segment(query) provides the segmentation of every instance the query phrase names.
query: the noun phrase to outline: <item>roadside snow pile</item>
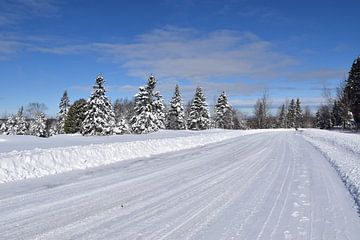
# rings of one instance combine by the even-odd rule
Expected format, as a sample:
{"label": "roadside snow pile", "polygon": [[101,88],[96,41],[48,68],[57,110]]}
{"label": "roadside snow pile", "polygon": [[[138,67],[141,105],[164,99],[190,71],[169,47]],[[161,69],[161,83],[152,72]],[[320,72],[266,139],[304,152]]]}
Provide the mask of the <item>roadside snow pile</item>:
{"label": "roadside snow pile", "polygon": [[337,132],[328,131],[324,130],[306,129],[303,133],[303,137],[313,145],[319,149],[329,160],[339,174],[346,185],[350,192],[353,196],[360,210],[360,135],[358,134]]}
{"label": "roadside snow pile", "polygon": [[[73,146],[63,147],[57,147],[55,144],[53,148],[46,148],[39,149],[40,145],[29,143],[35,149],[6,152],[0,153],[0,183],[55,174],[78,169],[83,169],[141,157],[147,157],[151,155],[187,149],[201,146],[245,135],[271,131],[273,130],[226,131],[223,130],[208,130],[210,131],[196,132],[186,131],[181,133],[178,131],[169,131],[161,132],[149,135],[137,135],[136,140],[130,135],[124,135],[117,138],[103,138],[103,139],[106,143],[98,143],[102,139],[101,137],[92,138],[96,144],[89,144],[85,145],[81,141],[78,146],[73,140]],[[71,142],[72,136],[62,135],[61,145],[67,139]],[[90,138],[82,137],[85,140]],[[50,138],[49,141],[55,141]],[[26,138],[30,140],[33,138]],[[6,139],[2,136],[1,138]]]}

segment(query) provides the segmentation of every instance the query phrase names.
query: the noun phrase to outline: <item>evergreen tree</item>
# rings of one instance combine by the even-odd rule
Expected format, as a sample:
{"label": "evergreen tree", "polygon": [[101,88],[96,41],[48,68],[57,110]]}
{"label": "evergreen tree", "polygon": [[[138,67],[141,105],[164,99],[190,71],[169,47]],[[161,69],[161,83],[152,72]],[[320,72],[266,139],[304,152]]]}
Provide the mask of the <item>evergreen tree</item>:
{"label": "evergreen tree", "polygon": [[143,133],[147,133],[159,130],[165,128],[165,107],[163,103],[163,99],[159,92],[155,90],[156,84],[156,80],[154,76],[150,75],[148,79],[147,87],[140,87],[139,92],[135,97],[135,105],[134,112],[135,110],[135,115],[130,121],[132,132],[139,134]]}
{"label": "evergreen tree", "polygon": [[107,97],[105,93],[104,82],[105,82],[103,76],[97,75],[96,82],[93,88],[93,92],[87,102],[86,106],[87,110],[85,113],[85,118],[82,125],[82,135],[108,135],[113,134],[113,129],[115,125],[115,116],[112,107],[111,103]]}
{"label": "evergreen tree", "polygon": [[10,115],[5,123],[5,129],[4,134],[7,135],[16,135],[16,124],[15,115]]}
{"label": "evergreen tree", "polygon": [[124,119],[120,119],[122,120],[117,121],[114,129],[114,133],[117,134],[126,134],[130,133],[130,130],[129,125],[128,125],[126,120]]}
{"label": "evergreen tree", "polygon": [[170,103],[170,108],[167,117],[167,127],[168,129],[181,130],[186,129],[185,119],[184,112],[184,106],[183,108],[179,87],[180,86],[176,85],[174,95]]}
{"label": "evergreen tree", "polygon": [[293,98],[290,102],[289,106],[288,107],[287,117],[288,127],[292,128],[294,127],[295,129],[296,125],[296,105],[294,100]]}
{"label": "evergreen tree", "polygon": [[282,105],[279,110],[277,121],[277,126],[280,128],[285,128],[287,127],[286,120],[287,120],[286,116],[287,112],[286,114],[285,104],[282,104]]}
{"label": "evergreen tree", "polygon": [[233,113],[231,105],[229,103],[226,95],[224,91],[218,98],[217,102],[215,106],[215,126],[219,128],[228,129],[233,129],[234,127],[233,117]]}
{"label": "evergreen tree", "polygon": [[301,103],[299,98],[297,98],[295,105],[295,113],[294,115],[295,119],[294,124],[295,122],[295,129],[299,129],[297,128],[302,127],[303,123],[303,114],[301,106]]}
{"label": "evergreen tree", "polygon": [[332,121],[332,117],[331,110],[328,105],[321,105],[319,109],[316,114],[316,126],[321,129],[331,129],[333,125]]}
{"label": "evergreen tree", "polygon": [[69,134],[73,133],[77,133],[81,132],[82,126],[82,122],[83,122],[85,118],[86,108],[87,104],[85,99],[79,99],[74,102],[69,109],[66,120],[65,119],[64,129],[65,133]]}
{"label": "evergreen tree", "polygon": [[137,134],[148,133],[153,132],[158,130],[156,115],[153,113],[152,109],[152,105],[149,98],[149,93],[144,86],[139,88],[139,93],[135,95],[135,115],[130,121],[132,132]]}
{"label": "evergreen tree", "polygon": [[16,134],[19,135],[26,135],[28,132],[28,128],[26,120],[25,120],[23,107],[21,107],[17,113],[15,117],[16,127],[15,125],[16,130]]}
{"label": "evergreen tree", "polygon": [[56,131],[59,134],[63,134],[65,133],[65,129],[64,128],[67,116],[70,108],[70,104],[68,95],[66,90],[65,90],[60,102],[59,107],[59,111],[57,120]]}
{"label": "evergreen tree", "polygon": [[45,117],[44,113],[38,113],[35,117],[35,118],[30,124],[30,128],[29,130],[30,134],[35,136],[42,137],[47,137],[46,124],[47,119]]}
{"label": "evergreen tree", "polygon": [[348,94],[349,104],[350,110],[356,123],[357,127],[357,130],[360,126],[360,55],[353,63],[350,71],[349,74],[344,91]]}
{"label": "evergreen tree", "polygon": [[210,119],[209,113],[208,106],[206,102],[206,99],[203,93],[202,88],[198,87],[197,87],[192,104],[190,110],[188,121],[188,129],[195,130],[202,130],[209,129],[211,124]]}

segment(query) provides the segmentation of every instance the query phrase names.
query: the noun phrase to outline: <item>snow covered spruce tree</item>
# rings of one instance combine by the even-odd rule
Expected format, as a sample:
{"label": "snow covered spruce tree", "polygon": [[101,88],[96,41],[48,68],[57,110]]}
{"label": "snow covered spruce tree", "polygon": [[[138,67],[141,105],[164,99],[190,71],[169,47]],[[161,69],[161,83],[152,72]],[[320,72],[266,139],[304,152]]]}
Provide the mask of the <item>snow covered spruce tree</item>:
{"label": "snow covered spruce tree", "polygon": [[233,113],[231,105],[229,103],[226,95],[223,91],[218,98],[215,107],[215,126],[218,128],[229,129],[233,129],[234,125],[233,118]]}
{"label": "snow covered spruce tree", "polygon": [[347,80],[346,85],[344,90],[348,96],[350,108],[350,110],[352,114],[356,124],[356,128],[359,129],[360,127],[360,55],[353,63]]}
{"label": "snow covered spruce tree", "polygon": [[15,117],[15,119],[16,127],[15,125],[16,130],[16,134],[19,135],[24,135],[28,134],[28,125],[23,114],[24,110],[22,106],[17,113]]}
{"label": "snow covered spruce tree", "polygon": [[57,120],[56,131],[58,134],[64,134],[65,132],[64,128],[67,116],[70,108],[70,104],[68,95],[66,89],[60,101],[59,108],[58,116]]}
{"label": "snow covered spruce tree", "polygon": [[170,129],[177,130],[181,130],[186,129],[185,117],[184,108],[183,106],[181,97],[179,87],[180,86],[176,85],[174,94],[170,103],[170,108],[167,117],[167,128]]}
{"label": "snow covered spruce tree", "polygon": [[294,122],[294,126],[296,129],[300,127],[302,127],[303,123],[303,113],[301,107],[301,103],[299,98],[297,98],[295,105],[295,112],[294,116],[295,120]]}
{"label": "snow covered spruce tree", "polygon": [[201,87],[197,87],[190,110],[188,120],[188,129],[195,130],[202,130],[209,129],[211,124],[209,111],[208,108],[208,104],[206,103],[206,99],[204,95]]}
{"label": "snow covered spruce tree", "polygon": [[4,125],[2,130],[4,135],[24,135],[28,133],[27,124],[25,118],[23,114],[23,107],[21,107],[17,113],[16,115],[10,115]]}
{"label": "snow covered spruce tree", "polygon": [[162,97],[158,91],[155,91],[156,81],[155,77],[150,74],[147,85],[148,86],[139,88],[139,93],[135,95],[135,106],[134,110],[135,112],[135,116],[131,118],[130,123],[132,132],[137,134],[148,133],[156,131],[165,128],[165,108]]}
{"label": "snow covered spruce tree", "polygon": [[295,124],[296,118],[296,104],[294,99],[291,99],[291,100],[288,107],[287,117],[288,123],[288,127],[291,128],[296,127],[296,122]]}
{"label": "snow covered spruce tree", "polygon": [[277,126],[280,128],[286,128],[287,126],[287,118],[286,114],[287,115],[286,111],[285,104],[282,104],[279,110],[277,121]]}
{"label": "snow covered spruce tree", "polygon": [[44,113],[41,113],[41,112],[36,115],[34,120],[31,121],[29,130],[30,134],[35,136],[42,137],[47,137],[46,124],[47,119],[45,117]]}
{"label": "snow covered spruce tree", "polygon": [[107,97],[105,93],[104,82],[104,78],[102,75],[98,75],[96,79],[95,85],[93,87],[93,91],[90,97],[87,101],[86,106],[87,111],[85,113],[85,118],[82,124],[82,135],[98,135],[100,136],[113,134],[113,130],[115,123],[114,112],[110,101]]}

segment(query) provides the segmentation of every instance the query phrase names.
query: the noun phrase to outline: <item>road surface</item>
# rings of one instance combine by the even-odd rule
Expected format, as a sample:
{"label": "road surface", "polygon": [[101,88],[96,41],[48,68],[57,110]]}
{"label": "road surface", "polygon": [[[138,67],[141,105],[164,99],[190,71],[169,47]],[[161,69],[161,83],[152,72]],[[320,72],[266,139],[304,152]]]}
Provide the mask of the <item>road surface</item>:
{"label": "road surface", "polygon": [[112,164],[108,166],[4,184],[0,184],[0,239],[196,239],[213,240],[228,239],[270,240],[289,239],[360,239],[360,219],[354,207],[354,202],[336,173],[325,158],[296,132],[272,132],[245,136],[194,149]]}

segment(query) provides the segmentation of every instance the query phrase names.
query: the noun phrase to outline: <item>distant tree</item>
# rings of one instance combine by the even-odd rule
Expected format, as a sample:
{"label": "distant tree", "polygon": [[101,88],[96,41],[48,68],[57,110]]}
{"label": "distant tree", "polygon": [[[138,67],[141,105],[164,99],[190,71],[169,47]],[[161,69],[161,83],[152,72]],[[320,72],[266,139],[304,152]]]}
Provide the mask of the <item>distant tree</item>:
{"label": "distant tree", "polygon": [[24,115],[23,111],[24,113],[23,107],[20,107],[20,108],[15,117],[16,127],[15,125],[16,130],[16,134],[19,135],[24,135],[28,134],[28,125],[25,119]]}
{"label": "distant tree", "polygon": [[294,119],[295,121],[294,120],[295,129],[299,129],[298,128],[303,126],[303,112],[301,107],[301,103],[299,98],[297,98],[295,105]]}
{"label": "distant tree", "polygon": [[287,113],[287,117],[288,127],[292,128],[296,128],[296,104],[294,99],[291,99],[291,100],[288,107]]}
{"label": "distant tree", "polygon": [[64,132],[68,134],[81,132],[82,126],[82,122],[83,122],[85,118],[86,108],[86,100],[84,99],[79,99],[74,102],[69,109],[66,120],[65,121],[64,128]]}
{"label": "distant tree", "polygon": [[233,121],[233,129],[240,129],[244,130],[249,128],[248,127],[246,122],[245,119],[244,121],[245,117],[240,111],[236,110],[233,107],[232,111]]}
{"label": "distant tree", "polygon": [[167,128],[170,129],[177,130],[181,130],[186,129],[186,125],[184,109],[180,93],[179,87],[180,86],[176,85],[174,94],[170,103],[170,108],[167,115]]}
{"label": "distant tree", "polygon": [[64,128],[66,120],[70,107],[70,103],[68,95],[66,89],[60,101],[59,108],[58,116],[57,119],[56,132],[59,134],[63,134],[65,133],[65,129]]}
{"label": "distant tree", "polygon": [[118,123],[124,119],[127,121],[125,122],[129,122],[131,118],[135,115],[134,109],[135,105],[135,101],[131,100],[120,98],[121,99],[116,99],[114,103],[114,108],[115,118]]}
{"label": "distant tree", "polygon": [[24,135],[28,133],[28,129],[26,121],[24,116],[23,115],[23,107],[21,107],[18,111],[16,115],[10,115],[7,120],[2,127],[2,134],[7,135]]}
{"label": "distant tree", "polygon": [[355,59],[352,65],[344,90],[348,96],[349,103],[349,107],[355,121],[357,127],[355,128],[359,129],[360,125],[360,56],[356,59]]}
{"label": "distant tree", "polygon": [[25,110],[27,113],[28,118],[33,119],[39,115],[39,114],[44,113],[47,109],[46,105],[44,103],[32,102],[34,103],[29,103]]}
{"label": "distant tree", "polygon": [[47,137],[46,124],[46,120],[44,113],[38,113],[38,115],[31,121],[29,130],[30,134],[35,136],[42,137]]}
{"label": "distant tree", "polygon": [[303,126],[306,128],[313,128],[314,126],[315,118],[311,112],[311,111],[309,106],[305,106],[303,120]]}
{"label": "distant tree", "polygon": [[270,114],[270,106],[269,99],[267,91],[265,91],[260,99],[258,99],[255,106],[254,107],[254,111],[256,127],[261,129],[270,127],[270,120],[269,122]]}
{"label": "distant tree", "polygon": [[113,129],[115,125],[115,117],[113,109],[110,101],[107,97],[105,93],[104,82],[104,77],[101,75],[97,75],[96,82],[93,88],[93,92],[87,102],[86,107],[87,111],[85,113],[85,118],[82,124],[82,135],[109,135],[113,134]]}
{"label": "distant tree", "polygon": [[208,104],[206,103],[206,99],[204,95],[201,87],[197,87],[190,110],[188,120],[188,129],[195,130],[202,130],[209,129],[211,124],[210,120],[210,116],[208,108]]}
{"label": "distant tree", "polygon": [[321,129],[331,129],[333,126],[332,119],[332,115],[330,107],[327,105],[321,105],[316,114],[316,126]]}
{"label": "distant tree", "polygon": [[234,127],[233,117],[233,113],[231,105],[229,103],[226,95],[225,92],[222,92],[219,97],[218,96],[217,102],[215,105],[215,126],[218,128],[229,129],[233,129]]}
{"label": "distant tree", "polygon": [[286,128],[287,126],[287,121],[286,123],[287,117],[286,119],[287,112],[285,106],[285,104],[282,104],[279,110],[277,120],[277,126],[280,128]]}
{"label": "distant tree", "polygon": [[156,80],[154,76],[150,75],[148,79],[147,86],[139,88],[139,93],[135,97],[135,115],[130,121],[131,128],[132,132],[137,134],[148,133],[156,131],[165,128],[165,108],[162,97],[158,91],[155,91],[156,84]]}

